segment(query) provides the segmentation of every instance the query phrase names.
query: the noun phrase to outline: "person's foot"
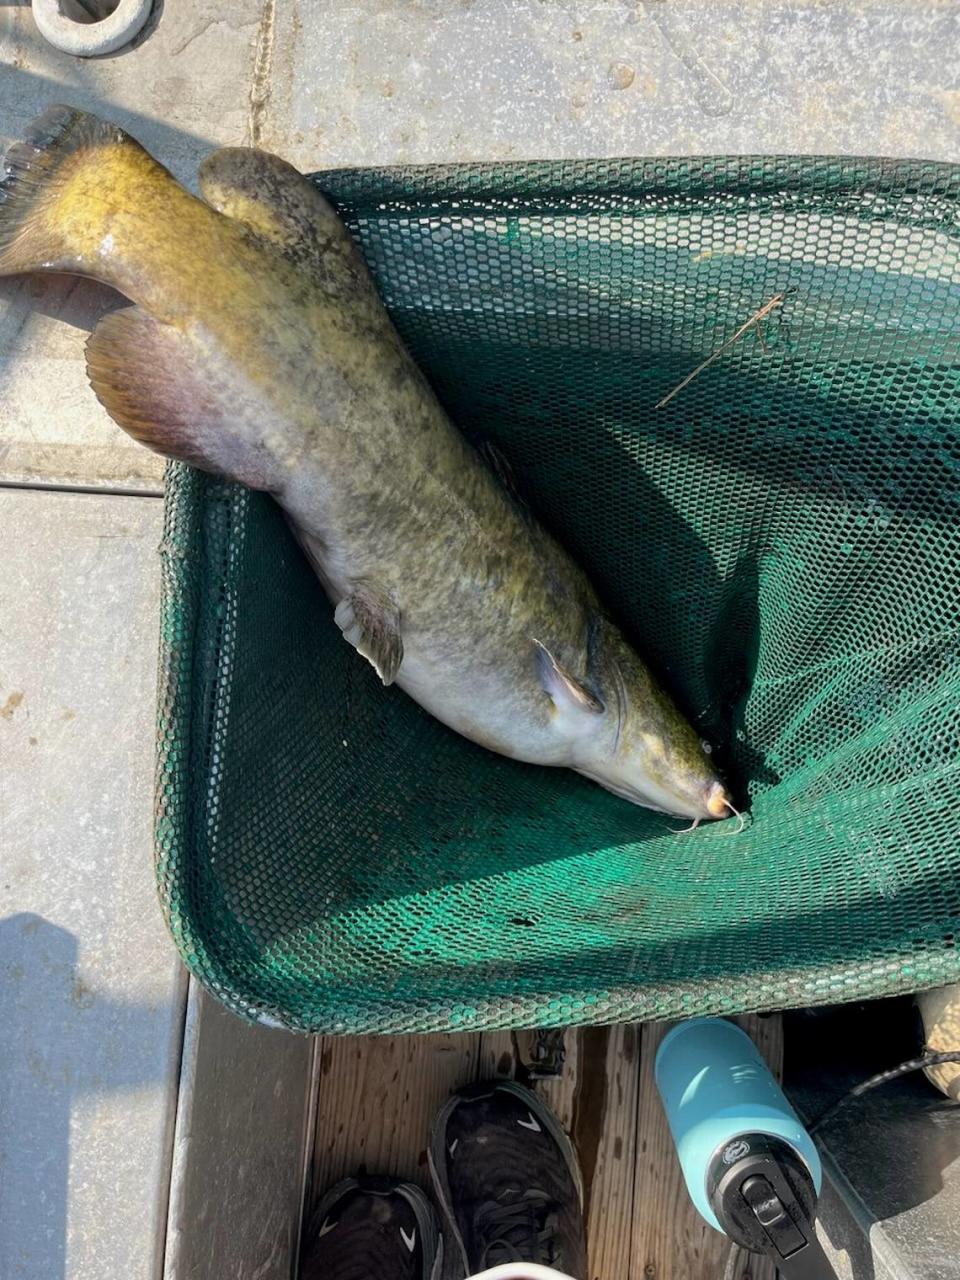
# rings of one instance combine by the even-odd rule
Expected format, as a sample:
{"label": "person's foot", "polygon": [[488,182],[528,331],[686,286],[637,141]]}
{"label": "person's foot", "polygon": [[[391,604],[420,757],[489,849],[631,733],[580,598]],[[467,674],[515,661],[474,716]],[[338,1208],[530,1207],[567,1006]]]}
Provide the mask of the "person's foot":
{"label": "person's foot", "polygon": [[302,1247],[301,1280],[439,1280],[442,1267],[442,1247],[436,1217],[430,1202],[418,1187],[388,1179],[348,1179],[340,1183],[323,1196],[312,1216]]}
{"label": "person's foot", "polygon": [[434,1123],[428,1158],[437,1196],[449,1227],[446,1238],[458,1247],[467,1276],[509,1262],[539,1263],[581,1280],[587,1276],[582,1182],[575,1151],[557,1119],[532,1092],[510,1081],[496,1081],[463,1090],[448,1101]]}

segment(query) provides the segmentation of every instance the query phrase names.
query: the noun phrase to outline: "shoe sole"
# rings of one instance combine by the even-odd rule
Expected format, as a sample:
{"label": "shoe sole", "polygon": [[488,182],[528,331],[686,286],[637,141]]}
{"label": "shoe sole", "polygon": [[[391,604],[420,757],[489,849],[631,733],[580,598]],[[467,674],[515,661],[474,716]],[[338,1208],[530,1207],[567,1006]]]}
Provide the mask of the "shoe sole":
{"label": "shoe sole", "polygon": [[[488,1096],[493,1093],[503,1091],[519,1099],[555,1141],[562,1154],[574,1184],[581,1210],[584,1202],[583,1180],[576,1152],[565,1130],[556,1117],[532,1091],[512,1081],[497,1080],[487,1085],[475,1085],[454,1094],[439,1111],[433,1123],[427,1152],[429,1169],[435,1193],[449,1238],[459,1253],[466,1277],[470,1276],[469,1264],[464,1241],[456,1221],[446,1169],[447,1150],[445,1136],[449,1120],[461,1103]],[[565,1280],[560,1274],[541,1267],[532,1270],[528,1265],[527,1270],[531,1278],[545,1274]],[[516,1271],[518,1276],[526,1273]]]}
{"label": "shoe sole", "polygon": [[509,1263],[500,1265],[492,1269],[467,1278],[467,1280],[574,1280],[574,1278],[539,1264]]}
{"label": "shoe sole", "polygon": [[[421,1237],[423,1256],[422,1280],[441,1280],[444,1257],[444,1242],[435,1210],[425,1193],[417,1186],[402,1181],[376,1188],[379,1194],[396,1194],[405,1200],[413,1211]],[[346,1193],[359,1189],[368,1190],[368,1183],[356,1178],[346,1178],[328,1190],[314,1209],[311,1216],[311,1235],[314,1223],[323,1223],[333,1207]]]}

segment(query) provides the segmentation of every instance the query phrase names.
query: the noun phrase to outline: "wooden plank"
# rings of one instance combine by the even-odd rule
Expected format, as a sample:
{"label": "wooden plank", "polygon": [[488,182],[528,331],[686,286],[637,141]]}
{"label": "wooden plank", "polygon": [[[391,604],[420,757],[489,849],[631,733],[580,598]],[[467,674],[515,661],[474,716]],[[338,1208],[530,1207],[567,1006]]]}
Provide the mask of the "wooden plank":
{"label": "wooden plank", "polygon": [[318,1118],[315,1141],[312,1184],[315,1197],[336,1181],[359,1172],[387,1174],[429,1185],[425,1153],[431,1123],[440,1106],[453,1091],[476,1078],[479,1048],[479,1035],[403,1036],[399,1037],[329,1037],[322,1046],[319,1058]]}
{"label": "wooden plank", "polygon": [[[596,1101],[605,1098],[604,1081],[597,1077],[603,1070],[608,1028],[578,1028],[567,1030],[565,1038],[565,1060],[563,1074],[558,1078],[538,1082],[537,1091],[561,1122],[578,1147],[577,1126],[588,1145],[586,1155],[587,1163],[591,1163],[591,1150],[596,1146],[597,1124],[587,1124],[587,1112],[602,1127],[603,1122],[602,1109],[597,1107]],[[585,1189],[588,1171],[584,1169]],[[528,1052],[521,1042],[523,1053]]]}
{"label": "wooden plank", "polygon": [[[654,1080],[654,1059],[659,1045],[672,1023],[651,1023],[643,1027],[639,1079],[639,1140],[635,1182],[631,1280],[721,1280],[731,1248],[729,1239],[708,1226],[696,1212],[688,1196]],[[762,1019],[751,1017],[737,1020],[754,1038],[779,1078],[782,1065],[782,1030],[780,1017]],[[775,1280],[775,1270],[764,1260],[742,1253],[735,1280]]]}
{"label": "wooden plank", "polygon": [[609,1028],[592,1028],[581,1031],[577,1090],[574,1097],[573,1133],[584,1169],[589,1253],[589,1280],[634,1280],[631,1273],[639,1092],[640,1027],[633,1025],[622,1025]]}
{"label": "wooden plank", "polygon": [[[480,1036],[477,1079],[481,1081],[496,1078],[513,1078],[516,1068],[516,1059],[513,1033],[506,1031],[483,1032]],[[527,1033],[518,1033],[519,1039]]]}

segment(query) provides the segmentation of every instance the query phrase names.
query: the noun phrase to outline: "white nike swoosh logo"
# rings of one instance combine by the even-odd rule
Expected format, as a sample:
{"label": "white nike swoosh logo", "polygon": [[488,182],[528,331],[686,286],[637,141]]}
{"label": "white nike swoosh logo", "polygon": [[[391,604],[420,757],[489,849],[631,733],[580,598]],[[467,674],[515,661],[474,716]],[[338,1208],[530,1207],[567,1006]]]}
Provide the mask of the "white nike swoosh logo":
{"label": "white nike swoosh logo", "polygon": [[323,1237],[337,1227],[338,1223],[327,1218],[322,1225],[318,1233],[318,1239]]}
{"label": "white nike swoosh logo", "polygon": [[532,1113],[528,1112],[529,1117],[529,1121],[519,1120],[517,1122],[519,1126],[534,1132],[542,1132],[541,1126]]}
{"label": "white nike swoosh logo", "polygon": [[413,1230],[409,1236],[405,1232],[401,1227],[400,1231],[401,1237],[406,1247],[410,1253],[413,1253],[416,1245],[416,1229]]}

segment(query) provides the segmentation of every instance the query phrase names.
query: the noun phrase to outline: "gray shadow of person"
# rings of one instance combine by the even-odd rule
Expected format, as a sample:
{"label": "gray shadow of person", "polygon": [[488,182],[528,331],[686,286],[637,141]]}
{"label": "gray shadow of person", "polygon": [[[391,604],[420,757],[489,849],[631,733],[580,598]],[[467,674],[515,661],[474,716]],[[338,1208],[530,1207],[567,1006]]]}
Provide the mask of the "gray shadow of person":
{"label": "gray shadow of person", "polygon": [[[157,1022],[164,1012],[146,1002],[124,1002],[101,994],[84,976],[78,962],[78,939],[70,932],[33,913],[19,913],[0,920],[0,1252],[0,1275],[60,1279],[66,1276],[68,1245],[79,1223],[72,1219],[71,1180],[78,1181],[77,1151],[71,1151],[71,1125],[75,1124],[77,1104],[115,1090],[142,1088],[163,1078],[164,1068],[156,1057]],[[86,1149],[84,1165],[103,1178],[103,1189],[122,1184],[123,1170],[100,1164],[100,1153]],[[104,1145],[114,1157],[119,1144],[104,1125]],[[145,1217],[166,1211],[159,1201],[145,1207]],[[171,1059],[179,1055],[179,1038],[172,1036],[169,1049]],[[107,1196],[101,1210],[109,1218],[112,1210]],[[132,1147],[128,1158],[139,1158]]]}

